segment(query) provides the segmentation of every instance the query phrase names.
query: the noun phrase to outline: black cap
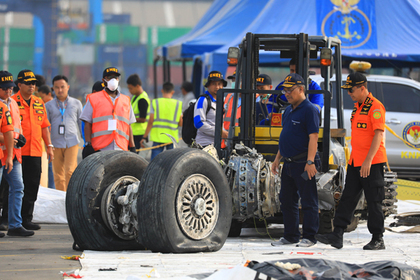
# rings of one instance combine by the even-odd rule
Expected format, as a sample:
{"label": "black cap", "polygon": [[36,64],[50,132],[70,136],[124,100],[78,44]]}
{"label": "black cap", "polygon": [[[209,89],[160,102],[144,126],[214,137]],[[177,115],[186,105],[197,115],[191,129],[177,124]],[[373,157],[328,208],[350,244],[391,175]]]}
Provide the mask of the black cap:
{"label": "black cap", "polygon": [[15,87],[15,83],[13,82],[13,78],[12,74],[7,71],[0,71],[0,87],[6,88]]}
{"label": "black cap", "polygon": [[106,68],[103,72],[103,78],[107,77],[105,76],[110,76],[110,74],[114,74],[118,76],[120,76],[121,75],[116,67],[110,67]]}
{"label": "black cap", "polygon": [[104,89],[104,83],[102,81],[99,81],[95,82],[95,83],[92,88],[92,92],[96,92],[101,91]]}
{"label": "black cap", "polygon": [[26,69],[19,72],[18,77],[17,79],[18,83],[22,83],[32,81],[37,81],[35,74],[30,70]]}
{"label": "black cap", "polygon": [[354,72],[356,73],[349,74],[347,77],[346,84],[341,87],[341,88],[345,89],[349,89],[353,87],[364,83],[367,82],[366,76],[359,72]]}
{"label": "black cap", "polygon": [[223,87],[226,87],[227,83],[227,81],[223,79],[223,75],[218,71],[211,71],[208,76],[207,81],[205,85],[207,88],[211,81],[223,81]]}
{"label": "black cap", "polygon": [[305,84],[303,78],[299,75],[295,73],[292,73],[287,76],[286,77],[283,83],[283,86],[287,88],[293,87],[295,85],[303,85]]}
{"label": "black cap", "polygon": [[259,86],[268,85],[272,85],[272,81],[270,77],[266,74],[260,74],[257,79],[256,81],[257,81],[256,85]]}
{"label": "black cap", "polygon": [[236,79],[236,70],[235,70],[232,75],[228,76],[227,79]]}

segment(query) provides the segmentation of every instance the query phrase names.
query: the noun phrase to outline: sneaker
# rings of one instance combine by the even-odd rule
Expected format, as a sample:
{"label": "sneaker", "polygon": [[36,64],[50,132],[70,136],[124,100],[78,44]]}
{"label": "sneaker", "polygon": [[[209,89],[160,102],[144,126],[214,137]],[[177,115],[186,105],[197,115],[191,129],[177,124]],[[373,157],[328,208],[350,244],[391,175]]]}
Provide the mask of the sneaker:
{"label": "sneaker", "polygon": [[330,245],[335,248],[340,249],[343,247],[343,236],[339,234],[332,232],[331,233],[325,234],[316,234],[315,236],[316,240],[324,244]]}
{"label": "sneaker", "polygon": [[384,242],[382,238],[378,239],[372,239],[368,244],[363,247],[363,250],[384,250],[385,248]]}
{"label": "sneaker", "polygon": [[25,229],[30,230],[38,230],[42,228],[37,224],[34,223],[30,221],[28,222],[26,222],[22,223],[22,225]]}
{"label": "sneaker", "polygon": [[34,233],[33,231],[27,230],[23,227],[18,227],[20,228],[9,229],[7,233],[8,236],[30,236],[34,235]]}
{"label": "sneaker", "polygon": [[276,246],[289,245],[296,244],[296,242],[291,242],[287,240],[283,237],[281,238],[277,241],[271,243],[272,246]]}
{"label": "sneaker", "polygon": [[315,245],[316,243],[311,241],[311,240],[304,238],[295,246],[298,247],[311,247]]}

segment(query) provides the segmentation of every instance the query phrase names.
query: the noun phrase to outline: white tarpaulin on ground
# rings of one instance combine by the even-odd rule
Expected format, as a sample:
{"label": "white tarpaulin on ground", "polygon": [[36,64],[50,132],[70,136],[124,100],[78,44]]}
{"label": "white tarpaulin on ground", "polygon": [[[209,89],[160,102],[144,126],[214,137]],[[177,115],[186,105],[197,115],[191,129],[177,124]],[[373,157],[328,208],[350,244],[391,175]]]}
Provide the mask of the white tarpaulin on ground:
{"label": "white tarpaulin on ground", "polygon": [[[278,260],[309,258],[314,259],[323,259],[358,264],[363,264],[374,261],[390,260],[415,267],[420,269],[420,233],[400,233],[385,231],[384,236],[386,250],[374,251],[366,251],[361,248],[370,241],[371,235],[364,220],[354,232],[344,234],[344,247],[339,250],[323,244],[319,243],[313,247],[306,248],[296,247],[292,245],[279,247],[271,247],[271,238],[266,235],[261,235],[253,229],[243,229],[240,238],[228,238],[222,249],[218,252],[187,254],[171,254],[153,253],[149,251],[123,251],[111,252],[85,251],[80,261],[82,266],[80,273],[84,280],[97,279],[144,279],[148,278],[171,279],[207,279],[217,280],[234,279],[246,279],[244,278],[230,278],[232,270],[237,266],[243,266],[248,260],[261,262]],[[420,210],[420,201],[398,201],[398,213]],[[270,235],[278,239],[282,234],[282,225],[277,225],[270,228]],[[393,216],[386,218],[385,225],[395,222]],[[263,228],[258,231],[264,232]]]}
{"label": "white tarpaulin on ground", "polygon": [[58,190],[52,189],[47,188],[40,186],[37,200],[35,203],[33,218],[33,222],[38,223],[67,223],[66,213],[65,206],[65,202],[66,192]]}

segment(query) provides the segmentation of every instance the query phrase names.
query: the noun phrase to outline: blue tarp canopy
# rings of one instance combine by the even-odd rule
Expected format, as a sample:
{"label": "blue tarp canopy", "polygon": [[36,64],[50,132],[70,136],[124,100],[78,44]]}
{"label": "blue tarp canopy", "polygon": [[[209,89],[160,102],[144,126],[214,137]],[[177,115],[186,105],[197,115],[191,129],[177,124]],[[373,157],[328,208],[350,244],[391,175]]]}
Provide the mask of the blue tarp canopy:
{"label": "blue tarp canopy", "polygon": [[[292,34],[305,33],[313,35],[336,36],[342,41],[342,54],[344,59],[348,58],[368,60],[384,60],[399,63],[420,63],[420,34],[418,30],[420,23],[420,0],[352,0],[348,1],[334,0],[300,0],[298,6],[296,1],[269,0],[261,10],[254,10],[248,26],[229,40],[227,44],[202,56],[203,61],[207,68],[223,71],[227,67],[226,62],[228,47],[238,45],[247,32],[266,34]],[[280,61],[278,53],[261,52],[260,63],[276,63]],[[245,18],[238,14],[236,22],[242,22]],[[247,2],[256,2],[251,0],[241,0],[243,6]]]}
{"label": "blue tarp canopy", "polygon": [[239,34],[244,34],[252,18],[257,14],[265,7],[269,0],[248,1],[240,0],[215,0],[207,12],[190,32],[183,36],[165,45],[159,50],[160,54],[170,60],[178,60],[184,58],[191,58],[195,55],[213,51],[229,43]]}

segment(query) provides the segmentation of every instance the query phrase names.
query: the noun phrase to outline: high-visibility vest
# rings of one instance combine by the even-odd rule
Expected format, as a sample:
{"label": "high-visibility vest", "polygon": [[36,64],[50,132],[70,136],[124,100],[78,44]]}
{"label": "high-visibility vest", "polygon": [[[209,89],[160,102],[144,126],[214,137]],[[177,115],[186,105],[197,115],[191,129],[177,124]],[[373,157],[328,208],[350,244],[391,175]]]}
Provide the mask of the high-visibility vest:
{"label": "high-visibility vest", "polygon": [[[223,126],[225,130],[229,130],[229,128],[231,121],[231,117],[233,110],[232,111],[233,105],[233,94],[229,94],[226,98],[225,105],[227,104],[227,109],[224,116],[223,121]],[[240,105],[237,109],[236,114],[236,119],[235,126],[238,126],[238,121],[241,116],[241,107]]]}
{"label": "high-visibility vest", "polygon": [[133,97],[131,101],[131,105],[136,118],[140,118],[140,112],[138,107],[138,103],[140,99],[145,99],[147,102],[148,106],[147,111],[146,120],[144,123],[140,123],[136,122],[131,124],[133,135],[144,135],[144,134],[146,130],[149,118],[150,104],[150,100],[147,93],[144,90],[140,95],[136,96]]}
{"label": "high-visibility vest", "polygon": [[42,156],[43,149],[42,144],[42,129],[50,126],[47,116],[47,112],[44,104],[41,98],[34,95],[31,96],[31,100],[29,105],[28,105],[19,91],[19,92],[10,98],[14,99],[17,103],[19,110],[20,117],[23,135],[25,136],[26,140],[26,144],[22,147],[21,152],[23,156],[40,157]]}
{"label": "high-visibility vest", "polygon": [[[105,148],[115,140],[117,146],[126,151],[128,150],[130,128],[129,123],[131,106],[130,105],[130,101],[128,97],[122,94],[115,100],[115,104],[113,104],[111,99],[105,91],[99,91],[101,92],[94,93],[90,95],[89,100],[93,110],[92,115],[92,126],[91,143],[94,150],[99,150]],[[110,127],[110,121],[116,122],[115,128]]]}
{"label": "high-visibility vest", "polygon": [[[14,139],[18,139],[20,134],[22,133],[22,129],[21,125],[19,109],[18,105],[15,100],[11,99],[9,111],[10,111],[13,124],[14,128],[13,137]],[[13,158],[15,158],[16,157],[19,162],[22,163],[22,161],[21,148],[18,148],[14,147],[13,152]],[[4,166],[6,162],[7,157],[6,146],[3,144],[1,144],[1,148],[3,151],[3,156],[1,159],[2,165]],[[0,133],[1,136],[3,134],[1,133]]]}
{"label": "high-visibility vest", "polygon": [[182,108],[182,102],[174,99],[168,98],[160,98],[152,100],[152,104],[154,113],[154,119],[152,128],[150,134],[150,140],[154,142],[163,143],[168,143],[172,141],[169,137],[161,133],[166,133],[172,136],[176,139],[178,139],[178,125],[180,120]]}

